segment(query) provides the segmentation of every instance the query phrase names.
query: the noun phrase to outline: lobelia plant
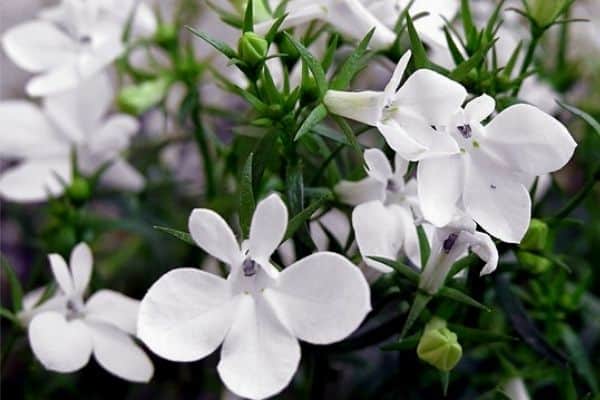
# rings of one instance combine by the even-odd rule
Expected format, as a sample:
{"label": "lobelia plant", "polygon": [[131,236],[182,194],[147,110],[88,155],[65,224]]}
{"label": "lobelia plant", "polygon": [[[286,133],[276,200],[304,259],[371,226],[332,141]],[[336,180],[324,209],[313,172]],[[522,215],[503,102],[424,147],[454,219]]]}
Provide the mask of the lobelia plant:
{"label": "lobelia plant", "polygon": [[[9,291],[2,292],[2,394],[10,398],[236,398],[335,399],[458,398],[594,398],[599,395],[597,356],[599,352],[597,265],[600,238],[597,182],[600,177],[600,102],[594,89],[600,75],[589,68],[593,63],[569,50],[583,22],[571,17],[596,6],[585,0],[553,1],[290,0],[172,1],[59,0],[1,34],[2,49],[13,65],[34,75],[23,87],[30,100],[17,92],[0,101],[0,194],[3,204],[0,266]],[[38,255],[49,254],[50,269]],[[120,385],[117,378],[140,385]]]}

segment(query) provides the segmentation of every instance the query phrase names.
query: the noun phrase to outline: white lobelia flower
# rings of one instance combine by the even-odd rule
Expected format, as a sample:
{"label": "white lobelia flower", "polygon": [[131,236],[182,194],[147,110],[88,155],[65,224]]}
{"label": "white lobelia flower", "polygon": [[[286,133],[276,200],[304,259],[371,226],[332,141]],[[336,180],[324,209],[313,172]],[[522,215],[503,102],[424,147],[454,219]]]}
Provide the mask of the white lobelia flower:
{"label": "white lobelia flower", "polygon": [[530,396],[528,392],[527,388],[522,378],[518,377],[513,377],[506,382],[502,385],[501,390],[510,400],[530,400]]}
{"label": "white lobelia flower", "polygon": [[83,295],[91,278],[93,261],[91,251],[85,243],[81,243],[73,249],[70,258],[70,270],[63,258],[57,254],[50,254],[49,259],[53,274],[58,285],[58,293],[47,301],[52,304],[42,303],[38,309],[34,308],[27,311],[33,313],[28,328],[28,336],[33,353],[46,369],[65,373],[79,370],[87,364],[92,353],[100,365],[113,374],[123,379],[136,382],[148,382],[153,374],[153,366],[151,361],[141,348],[135,343],[131,336],[135,335],[137,314],[139,305],[138,301],[111,290],[100,290],[84,302]]}
{"label": "white lobelia flower", "polygon": [[101,178],[102,182],[115,188],[137,191],[144,187],[144,178],[120,156],[121,151],[127,148],[131,137],[138,129],[138,120],[123,114],[116,114],[105,117],[112,101],[111,83],[106,75],[101,74],[85,82],[75,90],[45,98],[41,108],[33,103],[21,100],[9,100],[0,102],[0,158],[21,160],[19,164],[3,172],[0,176],[0,196],[10,200],[20,202],[31,202],[47,200],[48,196],[60,195],[72,178],[71,163],[71,150],[76,148],[78,167],[83,174],[91,174],[106,163],[111,163]]}
{"label": "white lobelia flower", "polygon": [[21,68],[36,75],[26,85],[26,92],[32,96],[44,96],[61,92],[77,87],[81,82],[93,76],[118,57],[125,50],[121,38],[122,26],[112,18],[101,17],[98,1],[64,0],[64,17],[60,22],[41,19],[23,23],[7,30],[2,38],[2,45],[9,58]]}
{"label": "white lobelia flower", "polygon": [[462,257],[466,255],[469,249],[486,262],[479,275],[487,275],[496,269],[499,256],[495,245],[490,236],[481,232],[477,232],[475,223],[468,217],[458,215],[447,226],[435,229],[431,242],[431,251],[427,263],[420,276],[419,288],[432,295],[441,288],[453,264]]}
{"label": "white lobelia flower", "polygon": [[528,191],[523,183],[533,177],[557,170],[566,164],[573,154],[576,144],[564,125],[554,118],[533,106],[524,104],[513,105],[502,111],[484,127],[481,122],[494,112],[495,102],[490,96],[484,95],[470,101],[463,110],[459,111],[445,127],[445,133],[440,133],[456,140],[461,150],[459,154],[426,159],[418,163],[417,177],[419,201],[424,217],[435,225],[440,227],[449,223],[457,209],[462,209],[490,234],[505,242],[518,243],[526,232],[530,219],[531,200]]}
{"label": "white lobelia flower", "polygon": [[359,269],[342,256],[328,252],[318,252],[300,260],[280,272],[268,261],[285,234],[288,216],[286,207],[277,195],[272,195],[258,203],[252,219],[249,237],[240,248],[233,233],[221,216],[208,209],[195,209],[189,217],[189,230],[196,243],[209,254],[230,266],[231,270],[227,280],[197,269],[181,268],[168,272],[151,287],[141,303],[138,325],[138,336],[158,355],[173,361],[191,361],[201,359],[213,352],[222,344],[218,373],[229,390],[245,398],[262,399],[278,393],[288,385],[298,367],[300,356],[298,339],[317,344],[325,344],[342,340],[358,327],[370,309],[369,287]]}
{"label": "white lobelia flower", "polygon": [[448,116],[458,112],[468,93],[461,85],[433,71],[425,69],[417,70],[398,88],[411,55],[410,51],[406,52],[397,65],[389,82],[383,92],[375,91],[350,92],[330,90],[325,93],[324,102],[330,112],[376,127],[384,137],[388,145],[406,160],[417,160],[438,154],[456,154],[459,150],[457,145],[450,136],[440,134],[432,127],[446,123]]}
{"label": "white lobelia flower", "polygon": [[392,272],[390,267],[368,258],[368,256],[375,256],[396,259],[401,249],[415,265],[420,266],[420,254],[418,238],[413,213],[419,214],[418,208],[416,183],[414,179],[405,183],[404,179],[409,163],[396,154],[394,171],[384,153],[378,149],[367,149],[364,154],[368,177],[356,182],[342,181],[335,187],[335,191],[342,202],[355,206],[352,215],[352,222],[356,237],[357,244],[366,264],[382,272]]}
{"label": "white lobelia flower", "polygon": [[[371,13],[359,0],[292,0],[287,2],[285,11],[287,15],[279,29],[286,29],[302,25],[315,20],[319,20],[330,24],[344,36],[357,40],[362,40],[371,29],[375,29],[369,45],[376,50],[389,48],[396,39],[396,34]],[[256,24],[254,30],[259,34],[265,34],[273,24],[273,19]]]}

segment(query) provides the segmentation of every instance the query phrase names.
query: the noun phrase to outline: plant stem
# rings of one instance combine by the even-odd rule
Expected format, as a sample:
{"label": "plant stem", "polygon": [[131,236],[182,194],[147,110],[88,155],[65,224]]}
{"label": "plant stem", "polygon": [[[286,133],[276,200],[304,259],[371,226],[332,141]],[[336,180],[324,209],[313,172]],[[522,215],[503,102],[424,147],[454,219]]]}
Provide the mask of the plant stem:
{"label": "plant stem", "polygon": [[560,221],[566,217],[576,208],[580,205],[580,204],[594,188],[596,184],[600,179],[600,165],[597,165],[592,174],[584,186],[562,209],[557,212],[555,216],[551,217],[548,224],[553,224]]}
{"label": "plant stem", "polygon": [[[206,136],[206,132],[201,119],[201,107],[199,103],[199,98],[196,100],[197,104],[193,109],[192,114],[192,122],[194,126],[194,137],[200,151],[202,157],[204,168],[204,173],[206,181],[206,195],[209,200],[213,198],[216,194],[216,190],[213,163],[212,156]],[[198,97],[199,93],[195,93]]]}

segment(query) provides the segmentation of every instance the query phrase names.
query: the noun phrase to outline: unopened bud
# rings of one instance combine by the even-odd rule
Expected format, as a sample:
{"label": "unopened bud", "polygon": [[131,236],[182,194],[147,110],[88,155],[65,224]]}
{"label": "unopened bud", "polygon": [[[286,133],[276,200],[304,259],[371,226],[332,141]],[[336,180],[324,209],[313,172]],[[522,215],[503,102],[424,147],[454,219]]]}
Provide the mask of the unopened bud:
{"label": "unopened bud", "polygon": [[76,204],[80,204],[88,200],[91,195],[91,189],[89,183],[84,178],[80,177],[75,177],[70,185],[67,189],[67,194],[70,199]]}
{"label": "unopened bud", "polygon": [[161,77],[153,80],[144,82],[140,84],[124,87],[119,94],[117,100],[120,109],[125,112],[137,116],[141,114],[160,103],[164,97],[171,83],[170,79],[166,77]]}
{"label": "unopened bud", "polygon": [[462,356],[462,348],[457,339],[457,335],[446,327],[446,321],[435,317],[426,325],[425,330],[418,343],[417,352],[419,358],[424,361],[435,367],[441,371],[447,372],[453,369],[460,360]]}
{"label": "unopened bud", "polygon": [[540,251],[544,249],[546,245],[549,230],[547,225],[543,221],[536,219],[532,219],[530,223],[529,227],[525,235],[520,244],[520,248],[526,250]]}
{"label": "unopened bud", "polygon": [[517,258],[520,264],[524,267],[531,272],[535,274],[540,274],[545,272],[550,269],[552,265],[551,261],[543,257],[533,253],[525,251],[517,251]]}
{"label": "unopened bud", "polygon": [[238,51],[241,59],[251,66],[255,66],[262,62],[266,56],[268,51],[268,42],[263,38],[253,32],[245,32],[240,38],[238,45]]}
{"label": "unopened bud", "polygon": [[556,20],[560,13],[566,3],[566,0],[527,0],[527,4],[529,8],[530,15],[540,27],[546,27]]}

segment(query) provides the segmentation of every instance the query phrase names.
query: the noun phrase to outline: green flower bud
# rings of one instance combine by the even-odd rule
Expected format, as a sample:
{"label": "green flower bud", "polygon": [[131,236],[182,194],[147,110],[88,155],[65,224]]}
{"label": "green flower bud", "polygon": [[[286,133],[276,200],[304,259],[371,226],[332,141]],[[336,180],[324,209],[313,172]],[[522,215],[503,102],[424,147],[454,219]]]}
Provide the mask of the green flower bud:
{"label": "green flower bud", "polygon": [[457,335],[451,331],[446,326],[446,321],[435,317],[426,325],[424,332],[419,341],[417,348],[418,357],[441,371],[447,372],[453,369],[460,360],[462,356],[462,348],[457,339]]}
{"label": "green flower bud", "polygon": [[294,60],[299,59],[300,55],[298,51],[294,45],[287,36],[283,35],[278,35],[278,40],[277,44],[280,52],[288,56],[283,60]]}
{"label": "green flower bud", "polygon": [[545,272],[550,269],[552,265],[551,261],[541,256],[525,251],[519,251],[517,254],[517,258],[520,264],[524,267],[531,272],[535,274],[540,274]]}
{"label": "green flower bud", "polygon": [[91,194],[91,188],[87,180],[81,177],[75,177],[70,185],[67,189],[67,194],[70,199],[76,204],[81,204],[90,198]]}
{"label": "green flower bud", "polygon": [[241,59],[251,66],[255,66],[262,62],[267,55],[268,47],[268,42],[263,38],[253,32],[245,32],[240,38],[238,45],[238,51]]}
{"label": "green flower bud", "polygon": [[549,25],[556,20],[567,1],[565,0],[527,0],[527,4],[529,9],[530,15],[541,28]]}
{"label": "green flower bud", "polygon": [[176,44],[177,40],[178,30],[174,25],[170,24],[160,24],[157,28],[154,37],[155,42],[161,46],[165,48],[170,48]]}
{"label": "green flower bud", "polygon": [[[272,17],[265,5],[265,0],[253,0],[253,17],[255,23],[257,23],[271,19]],[[247,5],[247,0],[230,0],[230,1],[240,14],[243,15],[246,9]]]}
{"label": "green flower bud", "polygon": [[532,219],[529,226],[528,230],[525,235],[520,244],[520,249],[539,251],[543,250],[545,248],[547,240],[549,230],[547,225],[543,221],[536,219]]}
{"label": "green flower bud", "polygon": [[164,98],[172,80],[165,76],[153,80],[144,82],[140,84],[124,87],[119,94],[117,100],[118,105],[121,110],[127,113],[137,116],[143,113],[159,103]]}

